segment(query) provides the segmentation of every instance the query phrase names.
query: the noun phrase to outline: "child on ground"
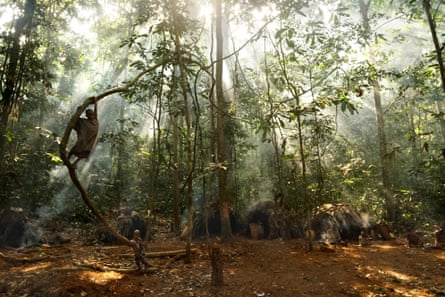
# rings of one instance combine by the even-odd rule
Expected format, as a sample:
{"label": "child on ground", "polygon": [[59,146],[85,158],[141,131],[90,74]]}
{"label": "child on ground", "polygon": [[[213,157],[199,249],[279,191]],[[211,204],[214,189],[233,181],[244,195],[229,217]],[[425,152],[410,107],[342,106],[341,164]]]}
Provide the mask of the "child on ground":
{"label": "child on ground", "polygon": [[135,262],[138,268],[137,270],[140,271],[141,269],[141,264],[143,264],[146,271],[149,266],[149,264],[145,261],[144,256],[145,245],[143,241],[140,236],[140,230],[136,229],[133,233],[133,238],[130,242],[132,247],[135,254]]}

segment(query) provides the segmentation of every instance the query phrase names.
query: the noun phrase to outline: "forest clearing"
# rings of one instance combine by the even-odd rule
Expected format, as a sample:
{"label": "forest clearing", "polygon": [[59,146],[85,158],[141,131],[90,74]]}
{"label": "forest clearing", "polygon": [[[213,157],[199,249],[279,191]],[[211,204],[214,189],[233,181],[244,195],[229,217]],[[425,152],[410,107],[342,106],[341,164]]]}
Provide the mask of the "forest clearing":
{"label": "forest clearing", "polygon": [[445,7],[444,0],[92,0],[80,1],[0,0],[0,297],[177,296],[285,297],[289,296],[426,297],[445,296]]}
{"label": "forest clearing", "polygon": [[[409,248],[406,240],[376,241],[365,247],[358,245],[341,246],[330,252],[315,250],[307,253],[304,240],[252,240],[244,238],[237,238],[231,243],[219,244],[222,250],[224,270],[224,286],[211,286],[211,267],[208,251],[208,244],[204,241],[193,242],[194,251],[191,264],[185,264],[181,257],[162,257],[148,258],[152,267],[148,273],[136,272],[130,248],[123,246],[86,245],[78,243],[27,248],[20,251],[0,250],[0,296],[58,297],[83,296],[168,296],[177,297],[204,296],[251,297],[338,296],[364,297],[377,296],[434,297],[445,296],[445,251],[429,247],[421,248]],[[149,243],[149,252],[184,249],[184,242],[175,238]]]}

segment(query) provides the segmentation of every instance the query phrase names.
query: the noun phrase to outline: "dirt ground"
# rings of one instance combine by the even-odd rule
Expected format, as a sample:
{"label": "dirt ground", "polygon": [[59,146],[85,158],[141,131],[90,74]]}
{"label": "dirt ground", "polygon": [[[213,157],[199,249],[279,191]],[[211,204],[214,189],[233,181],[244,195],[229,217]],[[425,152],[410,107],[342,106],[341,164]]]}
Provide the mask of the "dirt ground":
{"label": "dirt ground", "polygon": [[[153,267],[149,272],[136,272],[131,251],[127,246],[87,245],[73,242],[61,245],[45,245],[18,250],[4,249],[0,250],[0,296],[24,297],[29,296],[79,296],[83,297],[102,296],[229,296],[233,297],[258,296],[404,296],[445,296],[445,251],[432,248],[408,248],[403,239],[388,241],[374,241],[368,246],[352,245],[336,248],[334,252],[315,250],[307,253],[304,240],[251,240],[237,237],[233,242],[218,244],[222,250],[224,286],[218,287],[211,286],[211,265],[206,241],[193,242],[194,251],[191,263],[186,265],[180,256],[148,258]],[[149,242],[149,252],[184,249],[184,241],[174,238]]]}

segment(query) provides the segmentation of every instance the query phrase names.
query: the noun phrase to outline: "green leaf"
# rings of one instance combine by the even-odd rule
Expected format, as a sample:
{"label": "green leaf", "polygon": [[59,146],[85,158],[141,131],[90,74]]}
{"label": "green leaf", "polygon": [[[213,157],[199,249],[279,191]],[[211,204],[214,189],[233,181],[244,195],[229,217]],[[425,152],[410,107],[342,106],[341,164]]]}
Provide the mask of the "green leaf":
{"label": "green leaf", "polygon": [[55,163],[57,164],[61,164],[62,163],[62,159],[57,155],[52,153],[46,153],[47,156],[50,157],[50,160]]}

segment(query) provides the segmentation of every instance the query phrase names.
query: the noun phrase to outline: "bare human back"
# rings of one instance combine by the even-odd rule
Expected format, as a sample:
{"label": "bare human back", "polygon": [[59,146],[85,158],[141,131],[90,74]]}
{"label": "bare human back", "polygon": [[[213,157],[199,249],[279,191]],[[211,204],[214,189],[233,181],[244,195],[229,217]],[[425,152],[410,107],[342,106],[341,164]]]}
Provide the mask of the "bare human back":
{"label": "bare human back", "polygon": [[86,118],[79,117],[73,129],[77,132],[77,141],[71,149],[67,158],[70,159],[72,155],[76,156],[77,158],[72,165],[74,168],[81,159],[87,158],[90,154],[96,143],[99,127],[99,123],[97,117],[97,99],[94,100],[94,110],[88,109],[86,111]]}

